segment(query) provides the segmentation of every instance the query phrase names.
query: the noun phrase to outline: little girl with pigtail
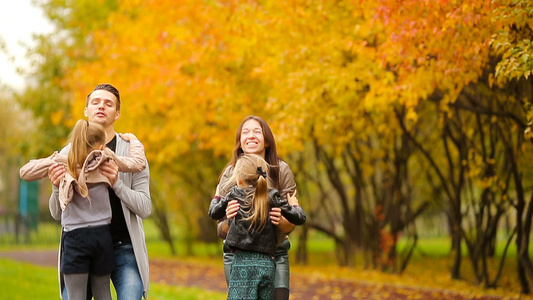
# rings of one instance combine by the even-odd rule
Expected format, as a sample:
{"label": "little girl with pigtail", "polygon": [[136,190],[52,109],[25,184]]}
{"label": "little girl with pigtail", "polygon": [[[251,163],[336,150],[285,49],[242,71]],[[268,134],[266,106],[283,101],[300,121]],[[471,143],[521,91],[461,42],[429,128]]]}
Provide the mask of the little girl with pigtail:
{"label": "little girl with pigtail", "polygon": [[208,213],[211,219],[220,220],[225,216],[228,202],[232,200],[238,200],[241,208],[236,217],[229,220],[229,230],[225,242],[234,253],[229,282],[228,299],[273,299],[274,289],[275,263],[273,257],[279,242],[280,234],[278,227],[271,223],[269,213],[272,207],[279,207],[283,216],[292,224],[301,225],[305,223],[306,215],[301,206],[290,206],[286,199],[282,198],[278,190],[270,187],[268,172],[268,164],[261,156],[254,154],[244,154],[237,160],[232,177],[226,184],[233,185],[226,196],[222,197],[216,196],[211,202]]}
{"label": "little girl with pigtail", "polygon": [[61,280],[66,286],[68,293],[68,298],[72,300],[85,300],[87,296],[87,284],[90,278],[92,293],[96,300],[111,300],[110,281],[110,275],[115,265],[112,239],[109,228],[112,216],[108,188],[110,184],[109,179],[100,173],[99,166],[107,160],[114,160],[122,172],[138,172],[147,167],[144,158],[144,147],[133,134],[120,134],[123,139],[130,142],[129,149],[129,156],[118,156],[110,149],[105,147],[106,133],[102,125],[79,119],[69,137],[70,142],[68,155],[60,154],[55,152],[49,157],[31,160],[20,169],[20,176],[23,180],[32,181],[46,177],[50,166],[56,164],[65,164],[68,171],[61,181],[59,186],[58,197],[62,211],[61,218],[62,231],[60,264]]}

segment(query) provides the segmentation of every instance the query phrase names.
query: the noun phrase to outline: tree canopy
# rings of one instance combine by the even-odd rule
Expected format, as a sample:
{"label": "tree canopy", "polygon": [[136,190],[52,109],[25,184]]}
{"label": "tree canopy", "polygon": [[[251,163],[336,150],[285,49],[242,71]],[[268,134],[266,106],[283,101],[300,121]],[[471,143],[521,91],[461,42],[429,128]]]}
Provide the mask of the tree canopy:
{"label": "tree canopy", "polygon": [[[492,287],[497,280],[482,268],[495,240],[495,231],[504,214],[512,214],[516,224],[516,247],[527,254],[533,212],[526,154],[531,150],[528,129],[533,116],[531,105],[533,50],[530,38],[533,28],[533,3],[527,0],[467,1],[444,0],[242,1],[142,0],[74,1],[43,0],[39,2],[59,31],[40,40],[40,47],[33,52],[37,68],[34,74],[35,85],[21,95],[20,102],[42,120],[41,129],[54,134],[46,149],[60,144],[66,131],[82,114],[86,96],[98,83],[109,82],[120,89],[123,106],[116,130],[135,133],[144,144],[154,179],[153,189],[165,200],[156,204],[184,217],[183,225],[197,237],[214,236],[214,229],[204,215],[218,178],[231,154],[238,125],[248,114],[260,115],[272,126],[281,155],[288,160],[297,175],[299,190],[312,218],[303,230],[320,230],[335,240],[342,252],[340,263],[353,264],[353,252],[362,251],[374,267],[402,272],[411,254],[399,257],[395,245],[401,235],[411,237],[415,248],[418,232],[415,220],[428,210],[439,210],[449,221],[455,258],[452,276],[460,277],[461,243],[467,243],[477,279]],[[526,277],[533,278],[533,268],[526,254],[518,259],[523,292],[529,292]]]}

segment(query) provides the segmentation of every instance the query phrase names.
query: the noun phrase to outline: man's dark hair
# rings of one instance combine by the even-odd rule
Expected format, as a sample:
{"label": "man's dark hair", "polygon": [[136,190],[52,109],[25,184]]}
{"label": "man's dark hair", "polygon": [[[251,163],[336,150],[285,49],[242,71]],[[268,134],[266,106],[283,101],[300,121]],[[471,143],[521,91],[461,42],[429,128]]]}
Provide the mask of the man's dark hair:
{"label": "man's dark hair", "polygon": [[121,105],[119,90],[112,85],[108,83],[102,83],[104,84],[100,84],[95,87],[92,92],[87,95],[87,101],[86,105],[88,105],[88,101],[92,93],[93,92],[97,90],[105,90],[111,93],[115,96],[117,100],[116,109],[118,111],[120,111],[120,103]]}

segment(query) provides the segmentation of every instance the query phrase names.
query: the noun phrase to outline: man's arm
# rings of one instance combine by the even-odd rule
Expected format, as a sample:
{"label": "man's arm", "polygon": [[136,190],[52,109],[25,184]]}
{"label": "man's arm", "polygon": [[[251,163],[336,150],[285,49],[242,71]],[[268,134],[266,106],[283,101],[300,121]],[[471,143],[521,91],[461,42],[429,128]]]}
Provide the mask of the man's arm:
{"label": "man's arm", "polygon": [[[60,206],[59,199],[59,185],[61,181],[66,174],[66,166],[61,163],[56,163],[48,168],[48,177],[51,181],[53,190],[51,195],[49,199],[49,210],[52,217],[56,220],[61,220],[62,210]],[[60,151],[60,154],[67,155],[71,145],[68,145]]]}
{"label": "man's arm", "polygon": [[[143,219],[148,217],[151,213],[152,204],[149,187],[149,169],[148,162],[146,162],[146,167],[143,171],[136,173],[122,173],[118,176],[118,165],[113,161],[107,161],[100,168],[102,175],[107,176],[112,184],[113,190],[117,196],[128,208],[131,211]],[[122,178],[125,179],[131,175],[131,187],[128,187],[124,182]]]}
{"label": "man's arm", "polygon": [[[108,178],[115,193],[124,205],[132,212],[143,219],[148,217],[151,213],[152,205],[149,186],[150,184],[150,177],[148,161],[145,156],[142,157],[145,161],[146,168],[138,173],[119,173],[118,166],[116,162],[112,160],[103,163],[99,168],[102,175]],[[115,153],[118,155],[129,156],[129,143],[125,142],[122,138],[117,137],[117,141]]]}

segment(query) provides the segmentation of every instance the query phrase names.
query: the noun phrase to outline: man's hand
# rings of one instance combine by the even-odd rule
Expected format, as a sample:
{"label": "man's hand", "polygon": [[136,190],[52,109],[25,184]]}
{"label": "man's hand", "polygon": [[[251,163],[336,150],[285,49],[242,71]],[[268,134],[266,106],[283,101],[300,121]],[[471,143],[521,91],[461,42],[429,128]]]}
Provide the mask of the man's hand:
{"label": "man's hand", "polygon": [[53,185],[58,186],[61,181],[64,177],[66,173],[66,165],[56,163],[49,167],[48,172],[48,177],[51,181]]}
{"label": "man's hand", "polygon": [[101,174],[109,179],[111,185],[113,186],[116,182],[118,178],[118,166],[114,160],[109,160],[105,162],[99,167]]}
{"label": "man's hand", "polygon": [[228,205],[226,209],[226,216],[228,220],[236,216],[240,208],[240,206],[237,200],[232,200],[228,202]]}

